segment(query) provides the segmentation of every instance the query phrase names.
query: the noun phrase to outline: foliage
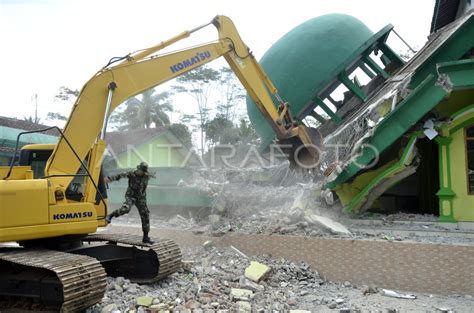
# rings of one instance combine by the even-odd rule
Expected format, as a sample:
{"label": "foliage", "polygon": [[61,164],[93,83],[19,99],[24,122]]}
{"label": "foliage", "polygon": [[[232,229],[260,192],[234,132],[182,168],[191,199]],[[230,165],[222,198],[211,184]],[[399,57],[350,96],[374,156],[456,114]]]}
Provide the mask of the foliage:
{"label": "foliage", "polygon": [[245,99],[245,91],[241,84],[233,72],[229,67],[221,67],[218,88],[220,92],[221,98],[217,107],[218,114],[222,115],[226,120],[234,121],[236,113],[236,109],[239,103]]}
{"label": "foliage", "polygon": [[125,102],[125,109],[121,111],[117,111],[113,113],[110,119],[111,123],[119,124],[119,130],[125,130],[143,128],[151,128],[153,124],[157,127],[165,126],[170,124],[170,120],[168,113],[173,111],[169,92],[156,93],[155,89],[150,89],[142,93],[142,98],[141,100],[136,97],[131,98]]}
{"label": "foliage", "polygon": [[[58,94],[54,96],[55,100],[63,101],[68,102],[72,105],[76,100],[80,93],[79,90],[75,89],[71,89],[65,86],[61,86],[59,89],[59,93]],[[46,120],[55,121],[66,121],[67,117],[58,112],[49,112],[48,111]]]}
{"label": "foliage", "polygon": [[37,117],[34,117],[30,115],[31,116],[25,117],[24,116],[23,120],[34,124],[40,124],[40,121],[41,119]]}
{"label": "foliage", "polygon": [[213,145],[222,144],[234,144],[243,143],[247,144],[252,143],[256,143],[258,138],[254,128],[251,125],[248,120],[242,118],[238,125],[233,124],[231,120],[226,119],[223,115],[218,114],[215,118],[208,122],[206,126],[206,134],[208,138]]}
{"label": "foliage", "polygon": [[59,94],[55,95],[55,98],[62,101],[68,101],[73,103],[76,100],[80,93],[79,90],[75,89],[71,89],[67,87],[63,86],[62,85],[59,89]]}
{"label": "foliage", "polygon": [[205,138],[205,134],[204,134],[206,125],[209,119],[210,108],[208,103],[215,83],[220,79],[220,73],[210,67],[202,66],[177,77],[176,81],[180,84],[172,87],[176,92],[189,94],[194,99],[198,107],[198,111],[195,118],[189,118],[189,120],[197,120],[200,133],[201,149],[201,154],[204,154]]}
{"label": "foliage", "polygon": [[249,121],[243,118],[240,120],[239,127],[239,136],[240,142],[245,143],[251,143],[256,144],[259,138],[254,128]]}
{"label": "foliage", "polygon": [[239,135],[238,131],[235,127],[231,120],[227,119],[224,115],[218,114],[215,118],[211,120],[206,124],[205,129],[207,138],[214,144],[229,144],[236,143],[239,139]]}
{"label": "foliage", "polygon": [[185,124],[179,123],[173,123],[173,124],[166,126],[186,147],[191,148],[192,146],[192,138],[191,133],[189,129]]}
{"label": "foliage", "polygon": [[55,120],[66,121],[67,119],[67,117],[59,113],[55,112],[49,112],[48,111],[46,120]]}

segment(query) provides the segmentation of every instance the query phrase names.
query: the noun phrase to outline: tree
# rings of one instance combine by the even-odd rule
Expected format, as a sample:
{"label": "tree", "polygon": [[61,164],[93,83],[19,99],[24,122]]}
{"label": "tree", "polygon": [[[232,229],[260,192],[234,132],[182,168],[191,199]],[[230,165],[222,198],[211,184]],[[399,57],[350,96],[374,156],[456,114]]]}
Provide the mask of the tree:
{"label": "tree", "polygon": [[30,115],[31,116],[25,117],[24,116],[23,120],[34,124],[40,124],[40,121],[41,119],[37,117],[34,117]]}
{"label": "tree", "polygon": [[259,138],[255,130],[249,121],[244,118],[241,118],[239,126],[239,132],[240,142],[245,143],[257,143],[257,142]]}
{"label": "tree", "polygon": [[[80,93],[78,89],[71,89],[65,86],[61,86],[59,89],[59,93],[53,98],[62,102],[69,102],[68,106],[69,105],[72,105],[76,100]],[[66,121],[67,117],[58,112],[49,112],[48,111],[46,120],[55,121]]]}
{"label": "tree", "polygon": [[239,103],[245,99],[245,91],[241,84],[238,80],[233,71],[228,67],[220,67],[220,75],[218,87],[220,94],[221,98],[217,107],[219,114],[228,120],[233,121],[236,115],[236,109]]}
{"label": "tree", "polygon": [[167,127],[187,148],[191,148],[193,144],[192,143],[192,138],[191,133],[189,129],[185,124],[181,123],[174,123],[172,124],[167,126]]}
{"label": "tree", "polygon": [[61,86],[59,89],[59,93],[56,95],[55,96],[56,99],[63,101],[68,101],[72,103],[74,103],[79,95],[80,93],[78,89],[71,89],[65,86]]}
{"label": "tree", "polygon": [[153,123],[156,127],[164,126],[170,124],[170,120],[168,113],[173,111],[169,92],[156,93],[155,89],[149,89],[141,94],[142,96],[141,100],[136,97],[131,98],[125,102],[125,109],[122,111],[117,111],[111,115],[111,122],[119,125],[119,129],[123,130],[143,128],[151,128]]}
{"label": "tree", "polygon": [[253,143],[257,143],[258,137],[255,130],[252,126],[249,121],[244,118],[241,119],[238,125],[233,124],[231,120],[226,119],[223,115],[218,114],[214,119],[210,120],[206,126],[206,134],[211,143],[215,145],[220,144],[234,144],[241,143],[246,144]]}
{"label": "tree", "polygon": [[223,115],[219,114],[207,123],[205,129],[207,138],[211,141],[212,144],[231,144],[239,142],[239,132],[232,122]]}
{"label": "tree", "polygon": [[67,119],[67,117],[59,113],[55,112],[49,112],[48,111],[46,120],[53,120],[66,121]]}
{"label": "tree", "polygon": [[185,93],[191,96],[196,102],[198,108],[197,117],[200,134],[201,150],[201,155],[204,155],[205,137],[205,128],[209,118],[210,107],[208,103],[215,83],[220,79],[220,73],[213,69],[205,66],[201,66],[180,76],[176,79],[179,85],[173,86],[173,89],[181,93]]}

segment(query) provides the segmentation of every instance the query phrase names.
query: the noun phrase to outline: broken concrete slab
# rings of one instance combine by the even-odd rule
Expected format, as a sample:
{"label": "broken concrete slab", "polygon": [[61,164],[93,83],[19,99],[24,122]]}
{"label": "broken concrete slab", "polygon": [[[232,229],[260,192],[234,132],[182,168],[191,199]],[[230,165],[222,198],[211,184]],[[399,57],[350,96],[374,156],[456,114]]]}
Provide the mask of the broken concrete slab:
{"label": "broken concrete slab", "polygon": [[309,223],[311,223],[315,225],[317,225],[326,229],[333,233],[338,234],[343,234],[350,235],[351,233],[345,226],[338,222],[334,221],[330,218],[319,215],[316,214],[309,210],[308,209],[305,213],[304,219]]}
{"label": "broken concrete slab", "polygon": [[252,308],[251,304],[249,302],[245,301],[238,301],[236,302],[237,308],[240,311],[248,312],[251,312]]}
{"label": "broken concrete slab", "polygon": [[248,289],[253,291],[256,292],[260,291],[264,291],[265,287],[250,280],[244,277],[240,277],[239,282],[239,286],[244,289]]}
{"label": "broken concrete slab", "polygon": [[168,310],[169,308],[170,307],[166,304],[162,303],[160,304],[154,304],[149,308],[159,311],[164,310]]}
{"label": "broken concrete slab", "polygon": [[251,264],[245,270],[245,277],[249,279],[254,282],[258,283],[259,282],[266,277],[271,270],[272,269],[268,266],[259,262],[251,261]]}
{"label": "broken concrete slab", "polygon": [[117,308],[116,304],[109,304],[102,308],[101,313],[110,313],[116,310]]}
{"label": "broken concrete slab", "polygon": [[243,299],[247,300],[251,298],[253,296],[253,292],[251,290],[235,288],[231,288],[230,293],[230,294],[233,298],[234,299],[239,300]]}
{"label": "broken concrete slab", "polygon": [[153,301],[154,298],[149,296],[143,296],[136,298],[137,305],[140,306],[144,306],[148,307],[152,305]]}

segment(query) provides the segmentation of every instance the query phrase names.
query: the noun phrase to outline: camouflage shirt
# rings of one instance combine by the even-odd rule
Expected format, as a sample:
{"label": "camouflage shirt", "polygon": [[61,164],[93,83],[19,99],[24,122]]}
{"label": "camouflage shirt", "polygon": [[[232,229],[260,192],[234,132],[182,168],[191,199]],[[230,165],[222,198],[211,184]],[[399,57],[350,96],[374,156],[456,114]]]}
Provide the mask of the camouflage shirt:
{"label": "camouflage shirt", "polygon": [[139,198],[146,198],[146,189],[150,178],[154,176],[149,173],[138,170],[131,171],[122,173],[109,177],[110,181],[117,181],[123,178],[128,177],[128,187],[126,192],[126,196],[130,197]]}

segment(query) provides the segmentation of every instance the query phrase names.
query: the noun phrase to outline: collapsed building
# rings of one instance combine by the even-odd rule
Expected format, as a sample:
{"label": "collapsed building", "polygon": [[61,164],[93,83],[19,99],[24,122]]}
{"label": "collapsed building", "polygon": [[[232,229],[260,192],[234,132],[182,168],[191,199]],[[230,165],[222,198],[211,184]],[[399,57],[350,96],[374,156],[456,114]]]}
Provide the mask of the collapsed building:
{"label": "collapsed building", "polygon": [[[317,169],[323,178],[327,189],[335,193],[348,212],[357,213],[371,209],[384,208],[402,209],[412,212],[439,215],[440,222],[474,221],[474,11],[465,12],[450,8],[456,13],[447,21],[446,13],[450,5],[438,0],[435,10],[431,35],[424,47],[407,62],[388,45],[387,37],[394,32],[392,25],[388,25],[375,34],[359,20],[347,15],[333,14],[317,17],[298,26],[285,35],[270,48],[261,60],[262,66],[278,87],[280,95],[291,103],[292,112],[298,120],[317,128],[324,139],[324,148]],[[248,98],[247,107],[251,122],[262,139],[262,149],[268,149],[275,136]]]}

